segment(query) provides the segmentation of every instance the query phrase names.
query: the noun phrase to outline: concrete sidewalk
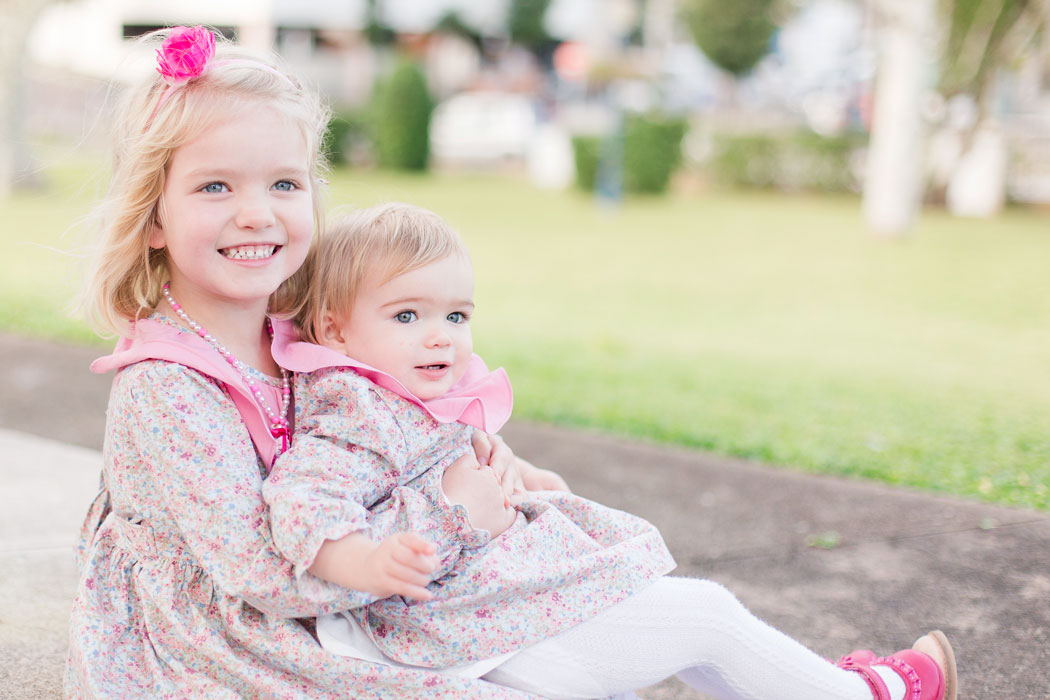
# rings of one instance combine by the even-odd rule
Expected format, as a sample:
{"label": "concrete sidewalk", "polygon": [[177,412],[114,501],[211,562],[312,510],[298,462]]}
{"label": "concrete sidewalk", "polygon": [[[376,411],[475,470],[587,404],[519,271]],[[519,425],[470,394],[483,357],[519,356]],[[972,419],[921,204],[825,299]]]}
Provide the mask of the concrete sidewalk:
{"label": "concrete sidewalk", "polygon": [[[861,482],[803,475],[740,461],[547,426],[512,421],[503,434],[520,455],[561,472],[577,493],[644,516],[660,527],[680,565],[675,574],[712,578],[728,586],[759,616],[831,659],[860,646],[887,652],[906,646],[929,627],[945,629],[957,649],[962,699],[1048,700],[1050,687],[1050,514],[989,506]],[[85,366],[99,351],[0,336],[0,484],[0,699],[59,696],[69,603],[76,584],[71,549],[78,523],[95,490],[108,378],[89,375]],[[698,697],[673,679],[640,693],[650,700],[674,700]],[[815,541],[838,543],[827,549],[810,546]]]}

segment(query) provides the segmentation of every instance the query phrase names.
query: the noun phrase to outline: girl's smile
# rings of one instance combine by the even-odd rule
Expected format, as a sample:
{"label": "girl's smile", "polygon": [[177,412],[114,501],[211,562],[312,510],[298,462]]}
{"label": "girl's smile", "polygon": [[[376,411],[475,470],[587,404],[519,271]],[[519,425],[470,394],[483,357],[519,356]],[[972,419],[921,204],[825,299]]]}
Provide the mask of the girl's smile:
{"label": "girl's smile", "polygon": [[240,246],[221,249],[219,252],[227,258],[235,260],[264,260],[274,256],[272,255],[282,247],[277,245],[252,245],[248,246]]}

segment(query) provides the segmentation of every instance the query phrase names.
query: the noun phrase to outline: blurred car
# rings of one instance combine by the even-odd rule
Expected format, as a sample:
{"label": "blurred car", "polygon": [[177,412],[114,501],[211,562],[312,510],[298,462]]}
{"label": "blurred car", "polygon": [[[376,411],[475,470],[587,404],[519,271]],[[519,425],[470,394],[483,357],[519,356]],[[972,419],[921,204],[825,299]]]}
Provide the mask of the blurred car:
{"label": "blurred car", "polygon": [[438,161],[480,163],[525,158],[537,127],[537,118],[531,101],[523,95],[495,92],[459,93],[442,102],[435,108],[430,125],[430,141],[431,155]]}

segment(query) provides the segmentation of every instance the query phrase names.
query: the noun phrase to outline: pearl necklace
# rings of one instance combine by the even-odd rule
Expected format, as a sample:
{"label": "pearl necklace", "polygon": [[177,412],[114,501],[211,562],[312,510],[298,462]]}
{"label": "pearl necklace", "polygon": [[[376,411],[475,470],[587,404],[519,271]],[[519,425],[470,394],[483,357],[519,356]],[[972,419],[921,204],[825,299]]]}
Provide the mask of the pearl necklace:
{"label": "pearl necklace", "polygon": [[[269,431],[275,440],[280,439],[277,455],[281,454],[289,447],[288,415],[291,397],[289,374],[284,368],[280,368],[282,387],[282,402],[279,413],[274,412],[265,399],[256,381],[250,374],[246,365],[238,359],[212,335],[190,318],[170,293],[169,283],[165,283],[162,288],[163,295],[175,313],[200,337],[211,346],[239,373],[257,404],[263,409],[270,421]],[[268,317],[267,328],[271,338],[273,337],[273,327]]]}

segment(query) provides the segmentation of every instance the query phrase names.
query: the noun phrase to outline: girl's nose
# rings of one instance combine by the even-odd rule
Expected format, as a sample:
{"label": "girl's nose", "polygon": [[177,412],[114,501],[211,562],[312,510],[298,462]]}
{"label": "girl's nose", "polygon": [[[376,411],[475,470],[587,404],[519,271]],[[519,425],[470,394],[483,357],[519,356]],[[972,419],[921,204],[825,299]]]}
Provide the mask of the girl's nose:
{"label": "girl's nose", "polygon": [[275,217],[272,209],[266,197],[246,194],[239,202],[236,223],[241,228],[252,230],[262,230],[275,224]]}

